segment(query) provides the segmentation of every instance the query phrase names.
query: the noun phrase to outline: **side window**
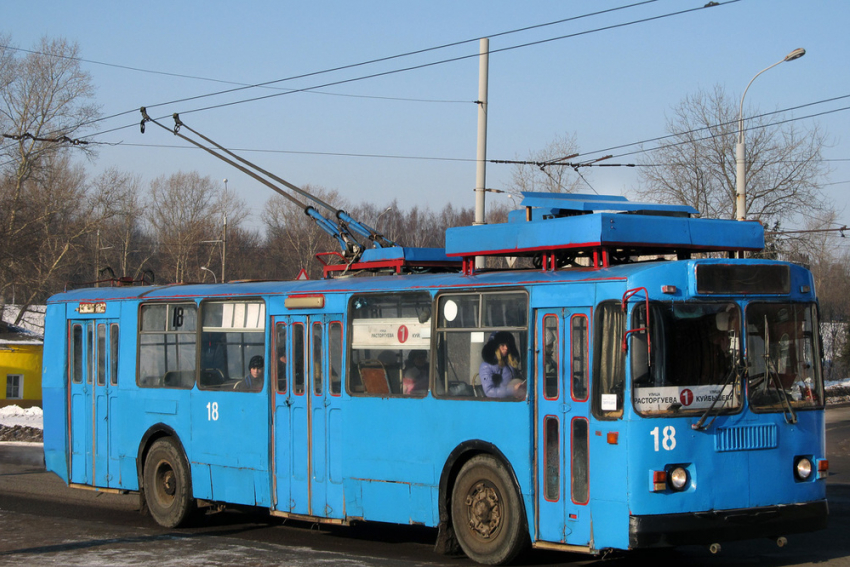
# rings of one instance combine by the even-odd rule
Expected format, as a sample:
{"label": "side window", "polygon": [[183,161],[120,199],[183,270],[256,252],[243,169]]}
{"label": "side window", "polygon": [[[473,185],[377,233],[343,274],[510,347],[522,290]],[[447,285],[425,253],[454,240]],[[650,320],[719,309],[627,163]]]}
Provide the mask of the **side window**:
{"label": "side window", "polygon": [[201,356],[200,389],[257,392],[262,390],[266,372],[265,355],[265,304],[260,301],[211,301],[202,303]]}
{"label": "side window", "polygon": [[571,489],[572,501],[577,504],[587,504],[589,500],[589,486],[588,423],[585,418],[573,418],[571,426],[571,448],[572,446],[571,466],[572,475],[571,482]]}
{"label": "side window", "polygon": [[323,388],[322,363],[323,348],[322,339],[322,331],[323,327],[320,322],[315,322],[312,327],[312,370],[314,394],[318,395],[322,394]]}
{"label": "side window", "polygon": [[286,374],[288,358],[287,357],[286,347],[287,327],[285,323],[277,323],[275,335],[276,369],[276,388],[279,393],[285,393],[287,390],[287,378]]}
{"label": "side window", "polygon": [[588,396],[588,320],[586,316],[582,315],[574,315],[571,319],[570,355],[572,399],[576,401],[586,401]]}
{"label": "side window", "polygon": [[438,297],[436,370],[434,388],[437,395],[445,397],[514,400],[525,400],[528,342],[528,297],[524,291],[444,294]]}
{"label": "side window", "polygon": [[118,367],[119,337],[119,325],[114,323],[110,327],[110,358],[109,356],[110,364],[109,372],[111,385],[117,385],[118,381]]}
{"label": "side window", "polygon": [[107,358],[106,353],[106,324],[100,322],[97,326],[97,385],[102,386],[106,384],[106,375],[107,371],[106,366],[106,362]]}
{"label": "side window", "polygon": [[349,304],[351,327],[349,338],[351,355],[349,359],[347,390],[353,395],[390,396],[425,396],[429,390],[431,329],[431,295],[427,292],[353,295]]}
{"label": "side window", "polygon": [[92,385],[94,369],[94,345],[93,330],[94,324],[90,321],[86,323],[86,383]]}
{"label": "side window", "polygon": [[304,325],[301,323],[292,323],[292,364],[293,362],[292,373],[293,387],[295,395],[303,395],[305,386],[305,356],[304,358],[305,342]]}
{"label": "side window", "polygon": [[137,382],[140,387],[190,388],[194,385],[197,347],[197,306],[193,303],[158,303],[156,304],[143,304],[140,309],[139,352],[139,364]]}
{"label": "side window", "polygon": [[11,374],[6,374],[6,399],[23,399],[23,375]]}
{"label": "side window", "polygon": [[595,416],[601,419],[617,419],[623,416],[623,396],[625,384],[625,355],[621,347],[626,318],[619,301],[601,303],[597,309],[594,337],[593,372],[593,392],[592,409]]}
{"label": "side window", "polygon": [[76,384],[82,383],[83,377],[83,333],[81,324],[74,324],[72,328],[71,338],[72,344],[70,351],[71,360],[69,366],[71,370],[71,381]]}
{"label": "side window", "polygon": [[543,338],[544,359],[542,368],[544,384],[544,397],[551,400],[558,398],[559,390],[560,344],[558,316],[548,314],[544,317],[543,328]]}
{"label": "side window", "polygon": [[330,374],[329,378],[330,390],[332,395],[341,395],[341,389],[342,365],[343,341],[343,330],[342,323],[338,321],[330,322],[328,329],[329,351],[329,368]]}

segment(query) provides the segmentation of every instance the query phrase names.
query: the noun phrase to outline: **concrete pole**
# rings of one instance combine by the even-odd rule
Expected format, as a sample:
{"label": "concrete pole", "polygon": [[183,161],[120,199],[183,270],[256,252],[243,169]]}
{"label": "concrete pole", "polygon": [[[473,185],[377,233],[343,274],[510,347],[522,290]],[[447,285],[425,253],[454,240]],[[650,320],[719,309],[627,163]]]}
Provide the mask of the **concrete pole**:
{"label": "concrete pole", "polygon": [[743,110],[744,99],[748,90],[757,77],[768,70],[784,62],[796,60],[805,55],[806,51],[802,48],[798,48],[787,55],[781,60],[769,66],[758,73],[751,79],[744,91],[740,101],[738,123],[738,135],[736,147],[736,220],[741,221],[746,220],[746,191],[745,140]]}
{"label": "concrete pole", "polygon": [[[489,38],[480,39],[479,77],[478,116],[477,161],[475,193],[476,193],[474,225],[481,225],[485,224],[486,155],[487,133],[488,91]],[[475,268],[481,268],[485,267],[485,257],[476,257]]]}
{"label": "concrete pole", "polygon": [[226,261],[227,229],[227,216],[225,212],[224,217],[223,231],[222,240],[222,283],[226,282],[226,277],[225,273],[226,265]]}

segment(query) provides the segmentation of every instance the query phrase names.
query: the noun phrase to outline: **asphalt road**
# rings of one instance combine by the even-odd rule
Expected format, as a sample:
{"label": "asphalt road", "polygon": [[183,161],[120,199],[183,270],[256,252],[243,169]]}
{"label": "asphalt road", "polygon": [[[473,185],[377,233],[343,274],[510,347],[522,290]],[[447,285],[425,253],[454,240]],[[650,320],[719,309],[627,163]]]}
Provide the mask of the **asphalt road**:
{"label": "asphalt road", "polygon": [[[436,530],[420,527],[369,523],[348,527],[330,527],[283,521],[258,510],[230,510],[200,518],[191,529],[165,530],[138,512],[138,497],[68,489],[55,475],[44,472],[40,445],[0,444],[0,565],[84,565],[89,566],[186,565],[219,566],[228,565],[347,566],[456,566],[473,565],[466,557],[445,557],[432,552]],[[831,523],[826,531],[790,536],[784,549],[764,540],[724,544],[722,553],[713,556],[702,546],[624,554],[604,561],[607,566],[642,566],[647,564],[716,565],[850,565],[850,411],[850,407],[830,409],[827,413],[827,448],[831,472],[827,481]],[[593,565],[602,561],[586,556],[531,550],[520,557],[516,564],[541,566],[570,564]]]}

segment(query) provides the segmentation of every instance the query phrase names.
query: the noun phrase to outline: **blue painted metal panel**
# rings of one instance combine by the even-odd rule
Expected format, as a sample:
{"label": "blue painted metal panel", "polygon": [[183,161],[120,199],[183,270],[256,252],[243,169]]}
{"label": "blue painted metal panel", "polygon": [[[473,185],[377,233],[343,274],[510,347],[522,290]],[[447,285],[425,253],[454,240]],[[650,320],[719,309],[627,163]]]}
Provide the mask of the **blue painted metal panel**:
{"label": "blue painted metal panel", "polygon": [[[191,416],[191,437],[186,438],[188,458],[192,463],[209,465],[211,475],[213,500],[251,505],[270,505],[269,460],[269,430],[268,377],[266,375],[262,392],[190,390],[188,403]],[[255,471],[262,471],[267,478],[261,484],[255,485]],[[231,485],[238,482],[238,488]]]}
{"label": "blue painted metal panel", "polygon": [[439,248],[397,247],[392,247],[388,248],[372,248],[364,250],[363,254],[360,261],[365,262],[393,260],[404,260],[408,262],[443,262],[452,261],[453,259],[447,257],[444,249]]}
{"label": "blue painted metal panel", "polygon": [[713,250],[739,249],[746,250],[761,250],[764,246],[764,229],[759,223],[719,220],[603,213],[537,221],[451,228],[446,231],[446,253],[450,256],[468,256],[480,254],[500,254],[517,255],[528,252],[600,246],[654,248],[679,248]]}
{"label": "blue painted metal panel", "polygon": [[685,205],[634,202],[622,196],[567,193],[535,192],[522,192],[523,199],[519,206],[526,207],[533,207],[555,211],[559,210],[584,212],[603,211],[650,211],[658,213],[674,213],[699,215],[699,211],[691,206]]}
{"label": "blue painted metal panel", "polygon": [[67,343],[67,327],[65,315],[65,305],[53,304],[46,308],[43,352],[51,354],[43,357],[42,378],[43,424],[43,445],[47,470],[56,474],[67,483],[69,479],[68,430],[68,395],[66,377]]}

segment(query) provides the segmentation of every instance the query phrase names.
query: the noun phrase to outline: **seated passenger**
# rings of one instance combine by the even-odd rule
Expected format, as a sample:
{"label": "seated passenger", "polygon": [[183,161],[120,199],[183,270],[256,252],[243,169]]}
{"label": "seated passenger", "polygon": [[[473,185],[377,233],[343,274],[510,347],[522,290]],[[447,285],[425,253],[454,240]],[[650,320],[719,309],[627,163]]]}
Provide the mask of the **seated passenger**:
{"label": "seated passenger", "polygon": [[234,389],[241,391],[258,391],[262,388],[263,380],[264,361],[262,356],[256,355],[250,359],[249,368],[249,372],[244,379],[240,381],[235,385]]}
{"label": "seated passenger", "polygon": [[412,350],[408,355],[403,376],[403,394],[407,395],[416,394],[427,392],[429,384],[429,375],[428,352],[424,350]]}
{"label": "seated passenger", "polygon": [[501,331],[491,335],[490,339],[482,349],[482,362],[479,369],[479,377],[485,396],[492,398],[511,398],[523,399],[526,394],[526,383],[521,378],[519,367],[519,355],[512,333]]}

